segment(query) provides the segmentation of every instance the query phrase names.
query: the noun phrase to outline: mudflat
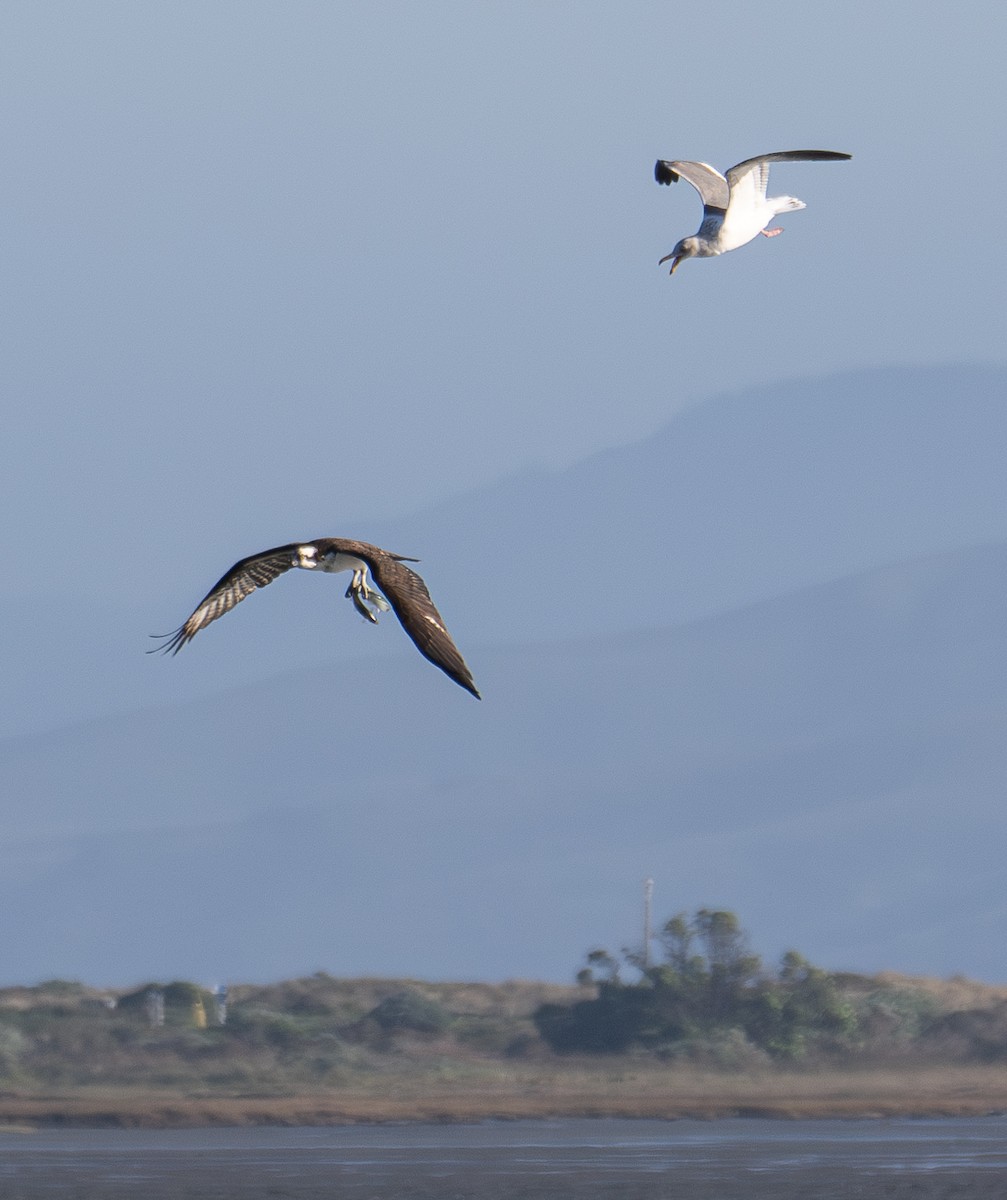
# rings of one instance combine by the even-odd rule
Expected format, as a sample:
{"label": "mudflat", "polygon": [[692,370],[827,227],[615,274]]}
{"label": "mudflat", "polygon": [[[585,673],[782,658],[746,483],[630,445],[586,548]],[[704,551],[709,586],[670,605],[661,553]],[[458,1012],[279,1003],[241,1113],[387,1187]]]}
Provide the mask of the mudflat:
{"label": "mudflat", "polygon": [[583,1197],[626,1200],[798,1200],[1001,1198],[1007,1176],[1007,1122],[1000,1118],[961,1118],[930,1121],[806,1121],[728,1120],[715,1122],[599,1121],[490,1122],[458,1126],[423,1125],[314,1128],[263,1127],[225,1130],[95,1130],[0,1132],[0,1194],[27,1200],[71,1196],[79,1200],[116,1200],[143,1194],[146,1200],[206,1200],[344,1197],[350,1200],[554,1200]]}

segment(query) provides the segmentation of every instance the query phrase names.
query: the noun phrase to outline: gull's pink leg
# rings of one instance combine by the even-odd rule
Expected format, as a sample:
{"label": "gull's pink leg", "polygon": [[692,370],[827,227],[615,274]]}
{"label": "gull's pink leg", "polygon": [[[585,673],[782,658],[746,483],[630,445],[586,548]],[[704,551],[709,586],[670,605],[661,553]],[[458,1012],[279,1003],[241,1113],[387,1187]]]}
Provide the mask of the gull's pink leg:
{"label": "gull's pink leg", "polygon": [[770,229],[764,229],[760,231],[763,236],[769,238],[777,236],[783,232],[782,227],[777,227]]}

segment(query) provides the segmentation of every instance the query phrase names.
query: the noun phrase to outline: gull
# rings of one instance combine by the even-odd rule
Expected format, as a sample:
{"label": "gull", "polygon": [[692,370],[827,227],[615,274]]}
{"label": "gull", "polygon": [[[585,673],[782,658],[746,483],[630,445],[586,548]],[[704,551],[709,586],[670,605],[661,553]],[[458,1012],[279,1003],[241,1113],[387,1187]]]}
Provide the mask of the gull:
{"label": "gull", "polygon": [[[182,626],[167,635],[152,635],[163,639],[163,644],[148,652],[177,653],[196,633],[227,612],[258,588],[264,587],[293,567],[332,573],[348,571],[353,573],[345,597],[351,600],[357,612],[371,623],[377,624],[376,612],[394,611],[403,628],[421,654],[477,699],[481,699],[469,670],[447,630],[421,577],[404,563],[417,561],[360,541],[343,538],[321,538],[314,541],[288,544],[252,555],[234,564],[206,595]],[[380,592],[368,585],[369,573]]]}
{"label": "gull", "polygon": [[779,213],[804,209],[806,204],[792,196],[766,197],[770,163],[790,161],[828,161],[849,160],[852,156],[846,153],[820,150],[793,150],[766,154],[745,160],[730,168],[724,176],[706,162],[657,160],[654,177],[660,184],[671,184],[683,178],[698,191],[704,204],[703,222],[695,235],[681,239],[671,253],[660,259],[660,265],[672,259],[671,275],[683,260],[693,257],[711,257],[739,248],[761,234],[770,238],[781,233],[782,228],[767,229],[769,222]]}

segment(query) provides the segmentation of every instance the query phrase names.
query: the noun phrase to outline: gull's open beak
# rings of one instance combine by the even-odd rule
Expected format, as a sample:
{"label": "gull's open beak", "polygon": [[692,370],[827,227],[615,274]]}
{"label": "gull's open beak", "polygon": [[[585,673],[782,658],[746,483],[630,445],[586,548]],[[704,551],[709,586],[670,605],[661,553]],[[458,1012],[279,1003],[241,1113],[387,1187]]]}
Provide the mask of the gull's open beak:
{"label": "gull's open beak", "polygon": [[680,255],[675,257],[674,253],[670,253],[659,260],[659,265],[662,265],[670,259],[673,259],[669,274],[673,275],[681,261],[683,261],[684,256]]}

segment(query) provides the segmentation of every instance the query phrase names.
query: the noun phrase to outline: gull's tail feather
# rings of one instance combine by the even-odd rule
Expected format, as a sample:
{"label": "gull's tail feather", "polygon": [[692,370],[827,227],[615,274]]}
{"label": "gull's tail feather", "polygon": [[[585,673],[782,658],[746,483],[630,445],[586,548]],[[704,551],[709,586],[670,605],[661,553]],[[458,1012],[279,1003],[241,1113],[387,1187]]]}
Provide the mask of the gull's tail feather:
{"label": "gull's tail feather", "polygon": [[792,196],[781,196],[777,197],[770,197],[767,202],[772,206],[774,214],[800,210],[806,208],[806,204],[802,201]]}

